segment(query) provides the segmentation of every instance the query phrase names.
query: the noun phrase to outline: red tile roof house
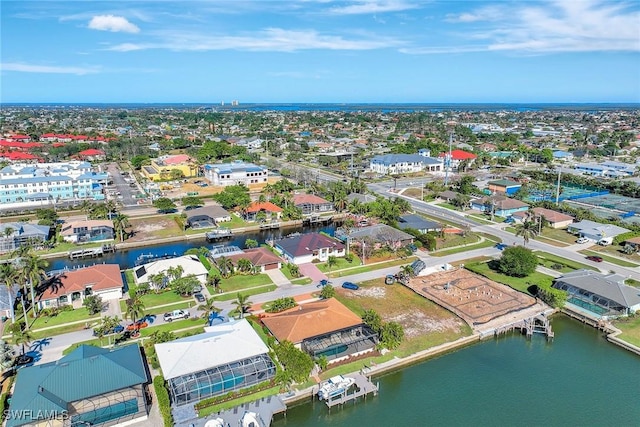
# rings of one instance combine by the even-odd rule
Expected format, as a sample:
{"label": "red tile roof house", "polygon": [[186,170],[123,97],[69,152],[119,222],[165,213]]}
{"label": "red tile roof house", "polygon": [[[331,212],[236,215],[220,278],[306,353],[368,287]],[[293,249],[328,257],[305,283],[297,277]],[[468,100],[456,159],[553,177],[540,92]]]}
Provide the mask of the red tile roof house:
{"label": "red tile roof house", "polygon": [[317,214],[334,211],[334,207],[332,203],[318,196],[311,194],[293,194],[293,201],[294,205],[302,210],[303,215]]}
{"label": "red tile roof house", "polygon": [[245,210],[243,214],[246,221],[255,221],[257,216],[260,212],[264,212],[266,216],[265,219],[267,221],[275,219],[280,219],[283,211],[283,209],[273,203],[269,202],[252,202]]}
{"label": "red tile roof house", "polygon": [[[477,157],[475,154],[464,151],[464,150],[457,149],[451,151],[451,165],[452,169],[457,170],[457,169],[461,162],[466,161],[467,165],[471,165]],[[448,155],[448,151],[443,153],[440,153],[438,157],[442,158]]]}
{"label": "red tile roof house", "polygon": [[70,304],[75,308],[81,307],[85,298],[90,295],[97,295],[101,297],[103,301],[118,299],[122,298],[122,290],[124,286],[119,264],[98,264],[93,266],[76,270],[67,271],[59,275],[52,279],[57,286],[48,286],[38,299],[37,303],[40,308],[55,307]]}
{"label": "red tile roof house", "polygon": [[523,222],[528,217],[532,215],[534,220],[541,216],[546,220],[551,228],[558,229],[566,228],[574,222],[574,217],[553,210],[542,208],[534,208],[531,215],[530,211],[522,211],[512,214],[512,217],[519,222]]}
{"label": "red tile roof house", "polygon": [[103,160],[107,157],[104,151],[98,149],[94,149],[92,148],[79,152],[77,155],[78,158],[84,160],[90,161]]}
{"label": "red tile roof house", "polygon": [[262,248],[245,249],[242,253],[226,256],[233,262],[234,266],[237,266],[239,259],[248,259],[254,266],[258,267],[260,273],[263,273],[268,270],[280,269],[282,266],[283,260],[274,254],[268,249],[260,247]]}
{"label": "red tile roof house", "polygon": [[337,240],[319,233],[309,233],[301,235],[286,238],[276,241],[274,246],[276,250],[287,261],[298,265],[312,262],[314,259],[324,263],[330,256],[343,257],[345,254],[345,245]]}

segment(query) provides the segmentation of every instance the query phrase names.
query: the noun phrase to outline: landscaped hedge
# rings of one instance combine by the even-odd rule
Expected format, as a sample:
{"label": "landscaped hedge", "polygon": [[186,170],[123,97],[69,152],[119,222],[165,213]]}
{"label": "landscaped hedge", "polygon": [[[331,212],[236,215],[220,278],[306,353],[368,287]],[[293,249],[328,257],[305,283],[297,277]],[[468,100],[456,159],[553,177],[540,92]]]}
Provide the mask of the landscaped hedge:
{"label": "landscaped hedge", "polygon": [[273,380],[269,380],[237,391],[231,391],[223,395],[215,396],[203,400],[194,405],[195,409],[199,411],[203,409],[214,405],[223,403],[256,393],[274,387],[275,384]]}
{"label": "landscaped hedge", "polygon": [[546,303],[555,308],[562,308],[566,302],[568,296],[567,292],[559,289],[556,289],[548,285],[535,285],[536,289],[536,295],[542,300]]}
{"label": "landscaped hedge", "polygon": [[277,313],[294,307],[298,305],[293,297],[283,297],[277,299],[270,303],[268,307],[265,311],[269,313]]}
{"label": "landscaped hedge", "polygon": [[159,408],[161,414],[163,418],[164,424],[165,427],[173,427],[173,419],[171,411],[170,401],[168,391],[165,385],[165,381],[162,375],[157,375],[153,380],[154,387]]}

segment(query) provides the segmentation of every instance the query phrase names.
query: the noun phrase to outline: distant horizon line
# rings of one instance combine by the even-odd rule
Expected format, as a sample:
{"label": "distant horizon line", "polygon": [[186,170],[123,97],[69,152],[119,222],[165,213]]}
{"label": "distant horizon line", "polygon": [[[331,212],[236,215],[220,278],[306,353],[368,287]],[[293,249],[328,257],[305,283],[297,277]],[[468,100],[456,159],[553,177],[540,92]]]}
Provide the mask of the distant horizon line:
{"label": "distant horizon line", "polygon": [[54,104],[63,105],[75,105],[116,104],[153,105],[209,105],[229,107],[239,107],[243,105],[355,105],[506,105],[613,105],[640,105],[640,101],[583,101],[579,102],[573,101],[563,101],[545,102],[539,101],[533,102],[519,101],[515,102],[505,101],[492,101],[488,102],[476,101],[463,101],[447,102],[443,101],[435,102],[314,102],[310,101],[300,102],[240,102],[234,105],[225,101],[212,102],[196,101],[183,102],[179,101],[157,101],[151,102],[129,101],[110,101],[106,102],[98,101],[64,101],[40,101],[36,102],[22,101],[20,102],[0,102],[0,106],[11,105],[50,105]]}

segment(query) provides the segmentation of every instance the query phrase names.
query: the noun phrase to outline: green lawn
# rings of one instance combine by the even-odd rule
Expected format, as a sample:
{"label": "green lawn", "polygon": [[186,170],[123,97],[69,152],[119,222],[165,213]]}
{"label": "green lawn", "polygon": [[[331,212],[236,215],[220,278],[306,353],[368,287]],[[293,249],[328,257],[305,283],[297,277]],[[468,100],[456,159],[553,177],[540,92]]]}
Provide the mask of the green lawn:
{"label": "green lawn", "polygon": [[580,269],[597,270],[597,269],[588,265],[566,259],[556,255],[541,251],[535,251],[535,253],[538,257],[539,261],[539,264],[544,266],[548,268],[552,268],[551,265],[556,264],[560,264],[564,266],[564,268],[557,271],[564,272],[568,272]]}
{"label": "green lawn", "polygon": [[544,227],[540,235],[547,238],[557,240],[563,242],[567,244],[574,244],[578,237],[569,233],[564,229],[555,229],[547,227]]}
{"label": "green lawn", "polygon": [[[189,308],[198,304],[194,299],[190,298],[189,301],[185,301],[177,303],[162,307],[150,307],[149,309],[145,309],[144,313],[148,315],[156,315],[163,314],[170,311],[175,310]],[[122,312],[124,313],[126,310]]]}
{"label": "green lawn", "polygon": [[520,278],[508,276],[490,269],[488,263],[465,263],[464,268],[498,282],[509,286],[524,293],[528,293],[528,288],[532,285],[551,285],[553,278],[537,271],[526,277]]}
{"label": "green lawn", "polygon": [[82,307],[69,311],[64,311],[53,317],[41,316],[35,319],[31,325],[31,329],[36,329],[60,325],[72,322],[85,320],[91,323],[99,319],[100,315],[98,314],[90,316],[86,308]]}
{"label": "green lawn", "polygon": [[458,253],[484,248],[495,246],[495,242],[487,240],[476,244],[471,244],[460,247],[450,249],[446,250],[441,250],[433,252],[428,255],[435,257],[439,257]]}
{"label": "green lawn", "polygon": [[240,405],[258,400],[264,397],[272,396],[278,394],[280,386],[275,386],[231,401],[230,401],[207,407],[202,409],[198,412],[198,416],[201,418],[217,412],[233,408]]}
{"label": "green lawn", "polygon": [[[272,284],[273,282],[267,274],[258,274],[256,275],[235,275],[228,278],[223,278],[220,283],[219,287],[224,292],[230,292],[244,289],[257,286]],[[210,293],[213,295],[213,289],[209,286]]]}
{"label": "green lawn", "polygon": [[628,278],[625,280],[625,284],[629,286],[640,288],[640,281],[630,278]]}
{"label": "green lawn", "polygon": [[604,260],[613,264],[625,267],[638,267],[640,264],[630,262],[616,257],[607,255],[601,251],[586,250],[582,250],[578,252],[588,256],[600,256]]}
{"label": "green lawn", "polygon": [[352,262],[348,262],[347,260],[342,257],[336,258],[336,264],[329,268],[326,262],[321,263],[317,263],[316,266],[321,271],[326,273],[327,272],[350,268],[361,264],[360,258],[353,254]]}
{"label": "green lawn", "polygon": [[601,246],[596,244],[590,247],[589,250],[596,252],[600,255],[611,256],[618,259],[632,263],[636,266],[640,263],[640,259],[638,254],[626,254],[622,251],[622,247],[618,245]]}
{"label": "green lawn", "polygon": [[454,234],[447,235],[444,239],[437,238],[437,250],[445,249],[463,245],[468,245],[476,243],[480,240],[478,235],[473,233],[469,233],[465,236]]}
{"label": "green lawn", "polygon": [[640,347],[640,316],[635,316],[635,318],[622,319],[614,322],[615,326],[623,332],[618,337],[636,346]]}
{"label": "green lawn", "polygon": [[[144,304],[145,308],[149,308],[161,305],[170,304],[189,301],[193,299],[190,297],[183,297],[170,290],[156,294],[152,291],[148,294],[144,295],[140,298]],[[126,312],[126,301],[120,301],[121,309]]]}
{"label": "green lawn", "polygon": [[335,278],[368,272],[395,266],[408,264],[416,260],[418,258],[413,256],[405,259],[397,259],[369,265],[358,266],[351,268],[338,271],[333,271],[328,273],[327,276],[331,278]]}
{"label": "green lawn", "polygon": [[165,323],[157,326],[152,326],[153,324],[146,328],[141,329],[140,332],[142,337],[148,337],[152,335],[155,331],[162,332],[167,332],[169,331],[174,332],[180,330],[186,329],[190,330],[199,328],[202,330],[197,332],[203,332],[206,324],[205,320],[200,318],[192,318],[186,319],[176,320],[172,322]]}
{"label": "green lawn", "polygon": [[248,223],[239,217],[235,215],[231,215],[231,221],[225,222],[221,224],[223,226],[230,229],[239,228],[245,227],[249,225]]}
{"label": "green lawn", "polygon": [[490,225],[495,223],[487,219],[488,218],[484,215],[478,214],[469,214],[468,216],[470,217],[481,224]]}
{"label": "green lawn", "polygon": [[458,209],[453,205],[449,203],[445,202],[441,203],[436,203],[436,206],[444,208],[451,210],[457,211]]}
{"label": "green lawn", "polygon": [[[36,340],[44,338],[76,331],[82,330],[86,327],[84,323],[80,323],[76,324],[72,324],[62,325],[53,329],[48,330],[44,330],[31,332],[32,339]],[[95,324],[98,322],[94,322],[94,326]]]}
{"label": "green lawn", "polygon": [[[243,290],[239,292],[244,295],[250,295],[248,296],[264,293],[271,292],[278,288],[275,284],[269,284],[271,285],[260,286]],[[217,301],[223,301],[234,300],[238,297],[236,292],[230,292],[232,293],[220,294],[215,297]]]}

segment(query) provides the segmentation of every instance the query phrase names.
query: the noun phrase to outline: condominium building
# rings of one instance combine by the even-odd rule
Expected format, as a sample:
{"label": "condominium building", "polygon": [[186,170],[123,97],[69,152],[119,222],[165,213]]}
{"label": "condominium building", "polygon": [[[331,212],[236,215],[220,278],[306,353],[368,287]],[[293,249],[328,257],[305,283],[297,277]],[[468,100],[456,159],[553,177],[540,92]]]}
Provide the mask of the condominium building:
{"label": "condominium building", "polygon": [[255,184],[266,184],[268,181],[268,169],[251,163],[247,163],[240,161],[236,161],[231,163],[217,164],[210,165],[210,164],[205,165],[205,177],[214,185],[226,186],[242,184],[246,185]]}
{"label": "condominium building", "polygon": [[10,165],[0,169],[0,203],[13,203],[47,201],[52,202],[79,199],[85,199],[100,200],[104,199],[103,186],[108,182],[108,174],[93,171],[90,163],[79,161],[71,161],[69,162],[29,164],[18,164]]}

